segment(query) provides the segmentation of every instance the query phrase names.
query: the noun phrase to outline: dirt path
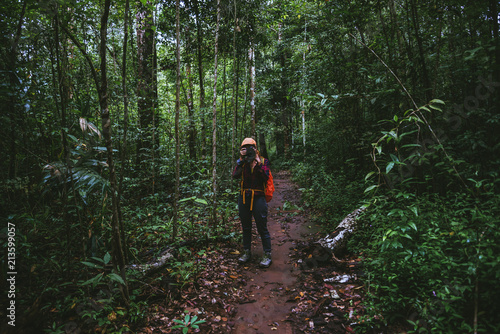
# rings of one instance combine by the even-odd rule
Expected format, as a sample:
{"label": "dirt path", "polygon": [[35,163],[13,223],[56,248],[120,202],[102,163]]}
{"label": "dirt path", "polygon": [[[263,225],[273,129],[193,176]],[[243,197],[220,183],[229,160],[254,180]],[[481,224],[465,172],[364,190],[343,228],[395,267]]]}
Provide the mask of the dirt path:
{"label": "dirt path", "polygon": [[[204,321],[197,330],[189,327],[190,332],[217,334],[227,333],[242,334],[265,334],[269,333],[290,334],[300,333],[309,334],[339,334],[354,333],[353,327],[359,326],[360,316],[364,314],[362,303],[362,282],[357,280],[359,259],[355,253],[341,258],[341,263],[332,261],[331,256],[315,243],[322,235],[319,227],[312,224],[308,217],[308,211],[300,208],[300,193],[287,172],[274,173],[275,187],[274,197],[269,206],[268,225],[271,234],[273,264],[268,268],[260,268],[258,264],[263,253],[261,241],[254,226],[252,242],[253,260],[243,266],[237,262],[242,246],[237,240],[222,241],[199,248],[186,246],[186,251],[190,251],[193,258],[191,264],[199,264],[195,281],[187,281],[184,286],[179,285],[179,274],[172,276],[173,266],[169,268],[167,263],[164,270],[159,270],[148,279],[148,288],[141,293],[148,301],[148,313],[142,328],[138,328],[135,332],[148,334],[171,333],[182,333],[181,329],[172,328],[187,316],[196,316]],[[231,220],[226,227],[236,235],[242,233],[239,220]]]}
{"label": "dirt path", "polygon": [[269,204],[268,225],[272,241],[272,265],[266,269],[259,268],[258,263],[263,252],[260,239],[254,227],[252,242],[252,249],[253,257],[250,263],[241,266],[241,272],[246,271],[247,277],[244,296],[233,319],[234,325],[232,333],[256,333],[260,334],[273,333],[293,334],[291,323],[287,321],[287,317],[295,303],[294,295],[298,293],[296,289],[297,279],[300,273],[300,269],[290,258],[290,253],[296,246],[297,241],[303,239],[316,229],[305,221],[305,216],[291,204],[297,201],[300,195],[295,185],[290,181],[290,177],[284,172],[274,174],[275,191],[273,199]]}

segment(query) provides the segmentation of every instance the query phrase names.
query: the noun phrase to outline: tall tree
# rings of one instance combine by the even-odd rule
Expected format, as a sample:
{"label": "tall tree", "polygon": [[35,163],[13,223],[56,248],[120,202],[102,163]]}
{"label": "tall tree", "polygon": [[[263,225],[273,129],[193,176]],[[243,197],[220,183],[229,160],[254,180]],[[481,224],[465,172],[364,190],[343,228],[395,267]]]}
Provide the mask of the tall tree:
{"label": "tall tree", "polygon": [[108,92],[107,67],[106,57],[107,43],[107,32],[110,4],[111,0],[105,0],[104,7],[104,12],[101,18],[100,38],[101,42],[99,51],[100,55],[100,73],[101,77],[99,93],[99,101],[101,113],[102,128],[102,132],[105,142],[107,153],[107,161],[109,168],[109,174],[112,203],[112,222],[111,226],[112,230],[113,254],[113,264],[116,271],[121,275],[123,282],[120,286],[124,301],[128,306],[129,302],[129,295],[126,277],[125,266],[125,258],[122,245],[120,226],[121,225],[119,220],[121,216],[117,193],[117,182],[113,154],[113,149],[111,131],[111,122],[108,101],[109,97]]}
{"label": "tall tree", "polygon": [[179,126],[180,104],[180,32],[180,0],[176,0],[176,72],[176,91],[175,114],[175,188],[174,211],[173,227],[172,236],[172,240],[175,240],[177,236],[178,218],[179,189],[180,187],[180,147]]}
{"label": "tall tree", "polygon": [[136,16],[137,24],[137,31],[138,73],[138,82],[137,86],[139,127],[141,131],[139,139],[137,161],[149,161],[153,156],[153,152],[157,147],[154,137],[157,120],[155,106],[155,97],[156,85],[154,73],[154,41],[153,18],[153,8],[152,1],[141,2],[138,5]]}
{"label": "tall tree", "polygon": [[[124,113],[122,145],[120,152],[121,167],[120,180],[118,186],[118,196],[121,197],[122,193],[123,177],[124,177],[128,159],[126,157],[128,136],[129,116],[129,101],[127,85],[127,52],[128,46],[129,24],[129,20],[130,0],[126,0],[125,4],[124,19],[124,35],[123,42],[122,65],[122,76],[123,104]],[[126,245],[126,238],[125,229],[123,225],[123,221],[120,217],[120,227],[122,234],[122,240]],[[125,252],[125,259],[128,260],[128,252]],[[121,215],[121,210],[118,211]]]}
{"label": "tall tree", "polygon": [[198,73],[199,85],[199,105],[201,121],[201,152],[202,158],[205,158],[206,152],[206,137],[205,106],[205,90],[204,81],[203,58],[203,39],[202,24],[200,15],[199,4],[199,0],[193,0],[193,4],[195,13],[196,24],[197,48]]}
{"label": "tall tree", "polygon": [[216,222],[217,202],[217,170],[216,166],[217,158],[217,78],[218,56],[219,31],[220,15],[220,0],[217,0],[217,16],[215,36],[214,57],[214,77],[213,100],[213,111],[212,134],[212,192],[213,190],[212,199],[212,223],[215,227]]}
{"label": "tall tree", "polygon": [[236,33],[238,28],[237,15],[237,4],[236,0],[234,0],[234,16],[233,39],[233,71],[234,69],[233,78],[233,88],[232,97],[233,115],[231,145],[231,164],[236,160],[235,155],[235,140],[236,136],[237,116],[237,94],[238,84],[237,86],[238,81],[237,74],[238,74],[237,70],[236,61],[237,56],[236,43]]}
{"label": "tall tree", "polygon": [[251,125],[251,137],[256,139],[256,118],[255,111],[256,113],[255,100],[255,47],[252,40],[248,52],[250,75],[250,103]]}
{"label": "tall tree", "polygon": [[16,161],[17,155],[16,142],[17,134],[16,132],[17,124],[19,101],[17,100],[19,87],[19,80],[16,71],[17,67],[18,49],[19,42],[21,38],[23,24],[24,22],[27,4],[26,0],[23,2],[15,32],[12,37],[12,40],[5,40],[10,42],[10,49],[8,44],[3,46],[2,54],[7,60],[5,64],[5,71],[7,71],[9,79],[9,92],[8,97],[5,102],[7,102],[7,108],[6,108],[9,119],[9,154],[8,177],[12,178],[16,176]]}
{"label": "tall tree", "polygon": [[192,77],[192,73],[191,64],[188,62],[186,65],[186,75],[188,83],[188,87],[186,99],[187,108],[188,124],[188,142],[189,156],[191,160],[195,161],[197,156],[196,151],[196,125],[194,117],[194,100],[193,102],[194,94],[194,87]]}

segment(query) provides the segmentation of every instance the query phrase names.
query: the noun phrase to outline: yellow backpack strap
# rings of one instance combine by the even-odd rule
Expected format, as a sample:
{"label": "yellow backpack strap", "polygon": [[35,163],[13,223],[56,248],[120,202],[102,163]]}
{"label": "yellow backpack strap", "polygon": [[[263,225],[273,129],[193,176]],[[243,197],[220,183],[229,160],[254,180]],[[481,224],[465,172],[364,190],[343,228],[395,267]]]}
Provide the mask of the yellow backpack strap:
{"label": "yellow backpack strap", "polygon": [[243,185],[244,185],[244,167],[242,167],[243,171],[242,169],[241,184],[241,194],[243,198],[243,204],[245,204],[245,197]]}
{"label": "yellow backpack strap", "polygon": [[[246,195],[245,197],[244,180],[244,170],[242,173],[241,188],[241,192],[243,204],[247,204],[245,202]],[[250,211],[254,210],[253,209],[254,197],[254,189],[248,189],[246,190],[251,190],[252,193],[251,198]]]}

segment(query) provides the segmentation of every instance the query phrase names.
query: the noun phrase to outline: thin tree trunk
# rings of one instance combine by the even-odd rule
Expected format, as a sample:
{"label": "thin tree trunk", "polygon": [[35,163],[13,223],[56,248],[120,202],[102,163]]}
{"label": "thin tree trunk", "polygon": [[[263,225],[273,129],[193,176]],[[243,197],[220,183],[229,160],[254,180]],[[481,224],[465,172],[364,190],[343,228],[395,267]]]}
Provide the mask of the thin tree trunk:
{"label": "thin tree trunk", "polygon": [[494,42],[496,47],[494,53],[494,57],[496,66],[494,66],[494,78],[496,82],[500,82],[500,50],[499,27],[499,23],[498,16],[499,18],[498,5],[498,0],[490,0],[489,11],[490,9],[490,19],[492,23],[492,27],[491,28]]}
{"label": "thin tree trunk", "polygon": [[58,9],[54,17],[55,25],[55,41],[56,61],[57,83],[59,98],[59,103],[61,115],[61,122],[60,126],[61,128],[61,138],[64,161],[66,165],[66,173],[64,173],[64,179],[62,197],[63,219],[66,230],[66,241],[67,245],[66,250],[66,264],[69,268],[71,256],[69,244],[71,244],[70,238],[71,232],[70,221],[69,221],[67,204],[68,196],[68,183],[66,182],[67,178],[72,176],[66,130],[67,127],[66,122],[66,107],[67,103],[66,98],[66,81],[63,75],[63,67],[61,58],[60,49],[60,38]]}
{"label": "thin tree trunk", "polygon": [[205,112],[205,92],[203,74],[203,69],[202,46],[202,35],[200,19],[199,14],[199,9],[197,0],[194,0],[194,6],[197,29],[197,47],[198,69],[199,82],[200,94],[200,107],[201,129],[201,150],[202,158],[204,159],[206,155],[206,138],[205,131],[206,133]]}
{"label": "thin tree trunk", "polygon": [[259,146],[261,155],[266,158],[270,158],[269,157],[267,149],[267,145],[265,137],[265,133],[261,132],[259,134]]}
{"label": "thin tree trunk", "polygon": [[256,131],[255,108],[255,75],[254,52],[254,47],[252,41],[249,50],[249,55],[250,77],[250,97],[251,119],[251,136],[252,138],[256,138]]}
{"label": "thin tree trunk", "polygon": [[223,86],[222,90],[223,94],[222,100],[223,98],[223,107],[224,113],[223,111],[224,117],[223,122],[224,126],[224,130],[222,138],[221,138],[224,145],[224,150],[223,150],[227,155],[228,143],[228,133],[227,126],[228,122],[227,107],[227,90],[226,92],[227,82],[226,72],[227,66],[226,59],[227,58],[223,57]]}
{"label": "thin tree trunk", "polygon": [[220,24],[220,0],[217,0],[217,19],[215,39],[214,74],[214,82],[213,105],[213,111],[212,144],[213,148],[212,161],[212,176],[213,180],[212,209],[212,222],[214,229],[216,226],[216,218],[217,196],[217,183],[216,160],[216,155],[217,151],[216,149],[217,139],[216,135],[217,133],[216,129],[217,123],[217,111],[216,107],[217,97],[217,76],[218,54],[219,22]]}
{"label": "thin tree trunk", "polygon": [[422,74],[423,84],[425,92],[426,101],[430,101],[432,97],[431,94],[431,87],[430,83],[429,76],[426,65],[422,39],[420,35],[420,27],[417,8],[415,2],[415,0],[411,0],[412,19],[415,32],[415,37],[417,42],[419,58],[420,63],[422,70]]}
{"label": "thin tree trunk", "polygon": [[[235,97],[235,110],[236,114],[235,115],[236,119],[235,120],[235,141],[237,141],[237,138],[239,138],[239,134],[241,130],[239,132],[238,123],[238,113],[239,107],[238,109],[239,101],[239,83],[240,63],[240,57],[236,56],[236,76],[235,81],[236,79],[236,83],[235,90],[236,88]],[[236,146],[236,142],[235,143]]]}
{"label": "thin tree trunk", "polygon": [[172,238],[173,242],[177,237],[178,215],[179,187],[180,189],[180,150],[179,127],[180,101],[180,17],[180,0],[176,0],[176,92],[175,115],[175,142],[176,144],[175,155],[176,175],[175,188],[174,213]]}
{"label": "thin tree trunk", "polygon": [[108,90],[106,59],[107,29],[110,5],[111,0],[105,0],[104,8],[104,12],[101,18],[101,27],[100,34],[101,38],[100,53],[100,64],[101,82],[99,98],[101,112],[102,132],[104,138],[107,151],[107,163],[108,161],[113,214],[111,223],[112,231],[113,255],[113,264],[116,271],[120,273],[124,283],[120,285],[122,296],[126,304],[129,305],[129,296],[125,271],[125,261],[121,238],[119,216],[120,218],[117,191],[117,182],[113,157],[113,151],[111,133],[111,123],[108,104]]}
{"label": "thin tree trunk", "polygon": [[245,72],[245,78],[244,83],[245,81],[244,94],[244,102],[242,118],[241,123],[241,137],[247,137],[247,135],[248,131],[245,131],[246,120],[247,112],[248,100],[249,80],[248,76],[249,72],[248,67],[248,59],[246,56],[245,59],[247,59],[244,74]]}
{"label": "thin tree trunk", "polygon": [[[303,142],[303,158],[305,162],[306,154],[306,133],[305,110],[305,106],[304,99],[305,91],[305,87],[307,83],[306,66],[306,57],[307,35],[307,25],[305,20],[304,27],[304,41],[303,64],[303,77],[302,96],[300,101],[301,109],[302,128]],[[292,141],[293,139],[293,132],[292,134]]]}
{"label": "thin tree trunk", "polygon": [[[126,169],[128,165],[126,156],[127,152],[127,138],[129,121],[128,106],[127,76],[127,45],[128,47],[129,13],[130,5],[129,0],[126,0],[124,18],[124,36],[123,43],[122,66],[122,87],[123,93],[124,115],[124,126],[122,144],[122,148],[120,152],[121,168],[120,178],[118,186],[118,198],[121,198],[123,179]],[[120,217],[120,228],[123,242],[127,245],[127,241],[124,227],[122,217]],[[125,261],[128,261],[128,252],[125,252]],[[121,210],[118,211],[121,215]]]}
{"label": "thin tree trunk", "polygon": [[[234,0],[234,19],[233,42],[233,67],[234,71],[233,76],[233,90],[232,94],[233,116],[232,132],[231,147],[231,165],[236,161],[235,152],[236,151],[235,144],[236,133],[237,119],[237,108],[236,104],[237,96],[236,98],[237,90],[237,67],[235,66],[236,62],[236,33],[238,25],[237,24],[237,5],[236,0]],[[235,183],[231,181],[231,189]]]}
{"label": "thin tree trunk", "polygon": [[154,75],[153,71],[154,63],[154,49],[153,45],[154,41],[154,32],[152,28],[153,14],[146,4],[139,3],[139,7],[136,15],[137,23],[137,40],[138,62],[137,70],[138,82],[137,86],[139,127],[141,131],[138,144],[137,160],[137,164],[147,161],[152,157],[152,152],[155,148],[153,139],[154,123]]}
{"label": "thin tree trunk", "polygon": [[17,50],[20,38],[22,33],[22,29],[26,11],[27,1],[24,1],[22,5],[21,14],[18,22],[17,29],[12,42],[9,54],[9,61],[10,71],[9,80],[10,78],[9,87],[12,91],[8,100],[7,111],[9,115],[10,127],[10,133],[9,137],[10,141],[9,154],[9,161],[8,178],[14,178],[17,172],[16,163],[17,152],[16,145],[16,140],[17,134],[16,129],[17,101],[18,81],[15,74],[15,70],[17,66],[17,56],[18,52]]}
{"label": "thin tree trunk", "polygon": [[189,155],[191,160],[196,160],[196,128],[194,120],[194,110],[193,95],[194,97],[193,90],[194,92],[191,70],[191,64],[187,63],[186,66],[186,74],[188,82],[188,89],[186,99],[187,97],[188,129],[188,137]]}

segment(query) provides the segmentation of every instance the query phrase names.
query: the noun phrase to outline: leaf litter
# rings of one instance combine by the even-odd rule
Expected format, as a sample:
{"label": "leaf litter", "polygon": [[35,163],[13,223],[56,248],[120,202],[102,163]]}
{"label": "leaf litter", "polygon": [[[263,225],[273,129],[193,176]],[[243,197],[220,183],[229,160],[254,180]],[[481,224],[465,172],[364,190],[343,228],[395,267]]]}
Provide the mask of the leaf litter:
{"label": "leaf litter", "polygon": [[[182,333],[181,329],[172,329],[175,323],[173,319],[183,319],[186,313],[207,321],[191,332],[210,333],[237,333],[238,309],[247,304],[252,304],[265,310],[269,300],[278,297],[282,298],[289,311],[284,319],[277,319],[266,321],[258,326],[249,322],[248,327],[256,333],[283,331],[284,321],[293,328],[293,333],[354,333],[359,318],[365,313],[363,305],[363,286],[358,278],[360,273],[360,259],[355,256],[348,257],[340,264],[318,255],[318,245],[314,242],[320,238],[320,233],[310,234],[307,239],[290,237],[290,229],[298,228],[297,224],[290,223],[297,219],[303,224],[308,221],[303,209],[287,213],[278,209],[275,215],[281,224],[280,228],[284,235],[275,238],[274,243],[279,247],[289,242],[289,260],[286,264],[290,267],[290,275],[295,275],[296,279],[291,286],[279,281],[258,282],[262,269],[258,268],[256,262],[242,265],[237,262],[241,246],[234,241],[214,243],[200,256],[194,246],[191,251],[201,265],[195,279],[181,287],[172,278],[168,270],[158,272],[155,277],[151,277],[150,288],[143,290],[143,297],[148,299],[149,308],[143,327],[138,329],[137,333]],[[288,188],[283,190],[283,197],[298,204],[297,191]],[[228,229],[239,232],[240,228],[239,221],[228,221]],[[260,240],[254,230],[254,247],[259,247]],[[268,294],[258,293],[270,285]]]}

